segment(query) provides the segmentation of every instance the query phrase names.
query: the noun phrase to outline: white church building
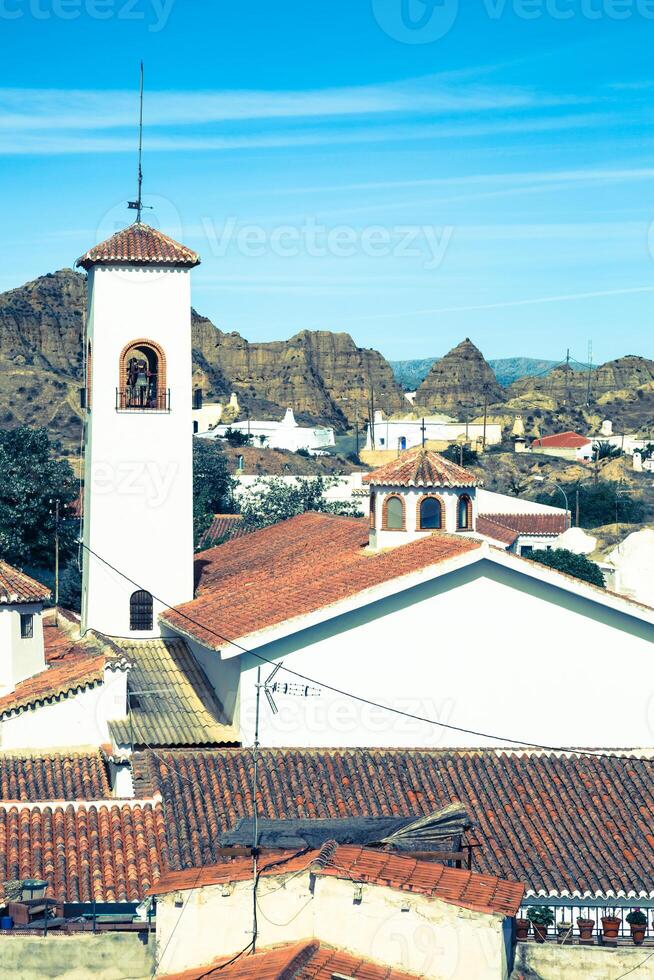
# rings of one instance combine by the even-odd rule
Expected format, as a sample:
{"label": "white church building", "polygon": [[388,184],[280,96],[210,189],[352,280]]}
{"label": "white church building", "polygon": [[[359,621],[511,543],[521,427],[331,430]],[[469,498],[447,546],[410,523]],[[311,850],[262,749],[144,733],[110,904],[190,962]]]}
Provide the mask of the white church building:
{"label": "white church building", "polygon": [[[31,605],[19,597],[0,611],[5,640],[0,740],[13,748],[106,743],[119,762],[140,746],[214,746],[253,742],[258,679],[265,684],[276,711],[262,698],[260,741],[266,746],[468,746],[510,744],[634,747],[654,746],[653,663],[654,609],[521,558],[484,530],[478,476],[419,446],[366,476],[368,516],[362,519],[310,512],[193,555],[192,431],[190,273],[200,260],[194,252],[138,222],[83,255],[78,263],[88,271],[87,378],[81,622],[41,629],[42,593]],[[16,625],[31,614],[35,650]]]}

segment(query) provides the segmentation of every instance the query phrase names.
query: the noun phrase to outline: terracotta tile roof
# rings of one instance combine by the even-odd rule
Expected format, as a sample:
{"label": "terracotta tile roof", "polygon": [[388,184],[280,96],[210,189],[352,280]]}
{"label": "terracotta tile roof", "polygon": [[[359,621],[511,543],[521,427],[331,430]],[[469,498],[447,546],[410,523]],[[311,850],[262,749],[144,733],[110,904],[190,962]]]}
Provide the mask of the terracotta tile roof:
{"label": "terracotta tile roof", "polygon": [[41,806],[0,806],[0,881],[31,878],[39,878],[48,881],[48,893],[59,901],[80,902],[111,902],[138,901],[158,879],[167,860],[162,804],[145,803],[114,805],[109,803],[93,805]]}
{"label": "terracotta tile roof", "polygon": [[542,447],[569,448],[581,448],[589,444],[591,440],[572,431],[564,432],[550,435],[534,440],[531,446]]}
{"label": "terracotta tile roof", "polygon": [[61,753],[35,756],[17,755],[7,753],[0,755],[0,800],[30,802],[60,800],[87,800],[108,799],[111,794],[106,768],[102,756],[98,753]]}
{"label": "terracotta tile roof", "polygon": [[200,259],[197,253],[148,225],[135,223],[116,233],[108,239],[90,249],[76,261],[76,265],[88,269],[95,264],[112,265],[164,265],[193,267],[200,263]]}
{"label": "terracotta tile roof", "polygon": [[90,656],[86,653],[78,653],[72,652],[53,663],[40,673],[17,684],[14,691],[0,698],[0,716],[25,709],[35,705],[52,702],[67,694],[95,685],[103,681],[106,658],[104,654]]}
{"label": "terracotta tile roof", "polygon": [[[467,837],[482,845],[474,850],[474,870],[490,875],[518,880],[537,893],[654,895],[654,763],[650,760],[633,758],[615,759],[487,750],[263,750],[261,756],[259,813],[266,818],[425,815],[457,800],[464,804],[475,829]],[[166,752],[136,756],[135,765],[148,776],[142,782],[161,791],[170,828],[170,867],[180,869],[217,861],[217,837],[251,814],[252,754],[247,750],[227,749],[210,752]]]}
{"label": "terracotta tile roof", "polygon": [[470,471],[449,460],[441,455],[421,447],[417,447],[407,451],[394,460],[365,475],[362,482],[374,485],[380,485],[410,487],[475,487],[483,485],[483,480]]}
{"label": "terracotta tile roof", "polygon": [[199,544],[202,549],[209,548],[216,546],[234,538],[243,536],[249,533],[249,528],[243,524],[243,519],[241,515],[230,514],[228,515],[215,515],[210,526],[201,538]]}
{"label": "terracotta tile roof", "polygon": [[50,590],[40,583],[4,561],[0,561],[0,604],[13,604],[43,602],[49,599],[51,594]]}
{"label": "terracotta tile roof", "polygon": [[399,971],[394,968],[364,960],[354,954],[328,946],[315,940],[305,940],[297,943],[265,948],[252,955],[244,956],[228,966],[224,966],[225,959],[216,960],[213,964],[160,978],[163,980],[199,980],[203,978],[214,980],[221,978],[228,980],[331,980],[335,976],[349,977],[353,980],[415,980],[416,974]]}
{"label": "terracotta tile roof", "polygon": [[[496,913],[515,917],[524,896],[524,884],[461,869],[446,867],[437,863],[375,849],[346,845],[340,846],[328,841],[322,848],[297,856],[290,853],[288,860],[281,864],[279,856],[261,859],[259,875],[277,877],[310,868],[315,875],[341,878],[421,895],[482,913]],[[252,877],[252,861],[249,857],[208,866],[164,873],[152,890],[152,894],[164,894],[179,890],[199,888],[208,885],[248,880]]]}
{"label": "terracotta tile roof", "polygon": [[196,555],[197,599],[162,614],[161,619],[213,649],[219,649],[226,645],[212,630],[231,641],[258,631],[319,610],[370,588],[475,550],[481,543],[468,538],[440,534],[375,555],[364,550],[368,543],[367,521],[313,512],[308,512]]}
{"label": "terracotta tile roof", "polygon": [[[240,742],[234,729],[227,721],[224,710],[196,659],[191,654],[184,640],[154,639],[135,642],[123,642],[119,645],[132,665],[128,678],[128,689],[130,693],[131,716],[108,723],[110,731],[116,745],[155,746],[205,746],[235,744]],[[151,691],[157,694],[138,693]]]}
{"label": "terracotta tile roof", "polygon": [[568,515],[564,513],[529,513],[515,514],[479,514],[477,528],[481,518],[499,525],[516,533],[516,538],[520,535],[560,535],[567,529]]}
{"label": "terracotta tile roof", "polygon": [[498,541],[508,546],[513,545],[520,535],[511,529],[484,515],[478,515],[477,518],[475,528],[478,533],[495,541]]}

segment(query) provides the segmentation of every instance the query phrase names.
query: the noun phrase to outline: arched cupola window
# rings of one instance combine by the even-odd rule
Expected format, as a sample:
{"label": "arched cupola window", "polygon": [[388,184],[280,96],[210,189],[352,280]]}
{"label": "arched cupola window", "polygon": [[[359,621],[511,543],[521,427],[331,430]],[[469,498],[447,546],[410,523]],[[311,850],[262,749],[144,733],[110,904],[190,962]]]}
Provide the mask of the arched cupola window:
{"label": "arched cupola window", "polygon": [[119,365],[119,383],[117,391],[117,408],[121,410],[132,410],[143,411],[147,410],[164,411],[169,410],[169,393],[166,387],[166,360],[162,347],[150,340],[138,340],[130,343],[122,350]]}
{"label": "arched cupola window", "polygon": [[472,502],[470,498],[466,493],[459,497],[457,504],[457,530],[472,530]]}
{"label": "arched cupola window", "polygon": [[400,496],[392,495],[385,498],[383,509],[383,515],[382,530],[405,530],[405,504],[404,499]]}
{"label": "arched cupola window", "polygon": [[435,496],[425,496],[418,503],[417,526],[419,530],[439,530],[443,528],[443,507],[441,499]]}
{"label": "arched cupola window", "polygon": [[130,598],[130,631],[148,631],[153,629],[153,599],[151,594],[143,589],[133,592]]}

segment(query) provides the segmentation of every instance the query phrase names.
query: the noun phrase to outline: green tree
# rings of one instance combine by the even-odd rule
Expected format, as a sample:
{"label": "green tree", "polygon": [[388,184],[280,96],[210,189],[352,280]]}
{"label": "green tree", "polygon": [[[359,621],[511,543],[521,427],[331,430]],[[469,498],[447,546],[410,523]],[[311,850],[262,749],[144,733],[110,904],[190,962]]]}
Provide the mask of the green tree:
{"label": "green tree", "polygon": [[224,437],[225,439],[231,446],[236,447],[251,445],[253,440],[252,435],[240,430],[229,427],[225,430]]}
{"label": "green tree", "polygon": [[453,462],[464,467],[477,464],[478,459],[478,453],[466,445],[455,444],[451,444],[443,451],[442,455]]}
{"label": "green tree", "polygon": [[66,517],[66,511],[78,496],[79,487],[69,462],[58,458],[45,428],[32,428],[23,426],[10,430],[0,430],[0,558],[38,574],[41,570],[51,573],[54,569],[55,533],[55,501],[59,501],[61,518],[59,527],[60,549],[60,563],[65,563],[74,553],[79,530],[78,521]]}
{"label": "green tree", "polygon": [[[565,486],[571,508],[574,514],[577,490],[579,495],[580,526],[584,528],[594,528],[614,523],[641,523],[645,520],[646,510],[645,504],[641,498],[631,493],[625,493],[625,487],[616,481],[600,481],[587,483],[575,482]],[[560,507],[562,499],[559,490],[548,491],[538,494],[536,499],[540,502]]]}
{"label": "green tree", "polygon": [[604,588],[605,584],[604,576],[599,566],[584,555],[579,555],[565,549],[558,549],[547,551],[535,551],[530,555],[531,559],[546,566],[568,574],[597,586]]}
{"label": "green tree", "polygon": [[228,462],[219,442],[212,439],[193,439],[193,498],[194,538],[196,549],[204,532],[208,529],[216,513],[230,513],[234,512],[233,490],[235,482],[229,473]]}
{"label": "green tree", "polygon": [[355,502],[335,502],[326,500],[324,496],[326,490],[338,483],[338,477],[315,476],[289,483],[278,477],[267,479],[259,478],[241,497],[241,511],[245,524],[252,529],[262,528],[308,511],[316,511],[344,516],[361,516],[361,510]]}
{"label": "green tree", "polygon": [[621,449],[617,446],[607,441],[600,441],[593,444],[593,452],[597,460],[612,459],[620,457],[622,454]]}

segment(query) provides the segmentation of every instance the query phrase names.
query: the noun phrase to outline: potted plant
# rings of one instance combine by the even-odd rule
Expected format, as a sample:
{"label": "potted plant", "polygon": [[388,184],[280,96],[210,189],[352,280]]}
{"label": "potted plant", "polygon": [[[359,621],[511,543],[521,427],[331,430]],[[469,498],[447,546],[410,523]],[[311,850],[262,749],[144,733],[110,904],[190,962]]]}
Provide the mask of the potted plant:
{"label": "potted plant", "polygon": [[615,909],[607,909],[606,914],[601,917],[602,927],[602,941],[616,942],[618,937],[620,928],[622,923],[621,917],[618,916]]}
{"label": "potted plant", "polygon": [[576,919],[580,934],[580,942],[586,944],[593,944],[593,936],[592,936],[595,925],[593,920],[581,916]]}
{"label": "potted plant", "polygon": [[631,929],[632,938],[635,945],[641,945],[644,940],[647,927],[647,916],[637,907],[626,916],[626,920],[629,924]]}
{"label": "potted plant", "polygon": [[560,944],[572,944],[572,932],[573,926],[572,922],[562,919],[557,925],[558,940]]}
{"label": "potted plant", "polygon": [[531,921],[527,918],[516,917],[516,937],[517,941],[524,941],[528,939],[531,926]]}
{"label": "potted plant", "polygon": [[532,906],[527,911],[527,917],[533,926],[535,940],[539,943],[544,943],[547,937],[548,927],[554,923],[555,917],[552,909],[546,906]]}

